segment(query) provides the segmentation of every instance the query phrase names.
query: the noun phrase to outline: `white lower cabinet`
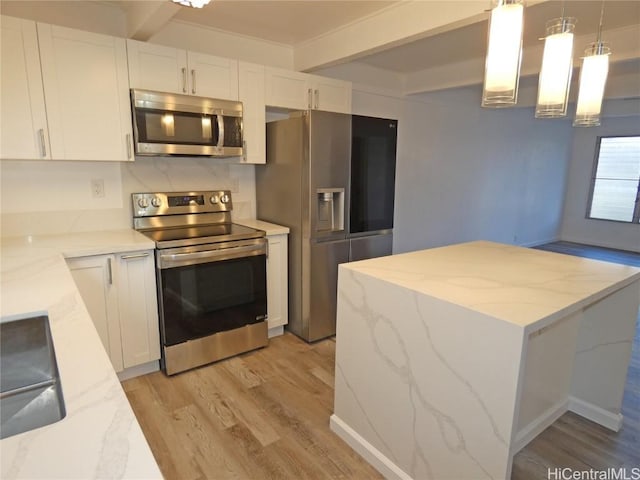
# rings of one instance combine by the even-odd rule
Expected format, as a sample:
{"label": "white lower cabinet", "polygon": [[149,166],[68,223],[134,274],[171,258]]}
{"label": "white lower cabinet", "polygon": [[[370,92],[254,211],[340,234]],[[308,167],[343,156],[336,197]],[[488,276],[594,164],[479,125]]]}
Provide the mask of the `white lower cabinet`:
{"label": "white lower cabinet", "polygon": [[121,333],[123,368],[128,368],[155,360],[160,359],[160,346],[154,259],[153,251],[145,251],[119,254],[115,255],[117,262],[117,276],[119,313]]}
{"label": "white lower cabinet", "polygon": [[288,234],[279,234],[277,235],[268,235],[267,280],[267,299],[268,329],[285,326],[288,322]]}
{"label": "white lower cabinet", "polygon": [[113,282],[113,271],[114,255],[99,255],[86,257],[68,258],[67,262],[77,287],[91,317],[105,349],[109,356],[116,371],[121,371],[123,368],[119,313],[116,287]]}
{"label": "white lower cabinet", "polygon": [[106,350],[116,371],[120,372],[125,369],[158,360],[160,356],[159,328],[157,310],[154,259],[152,250],[72,258],[68,258],[67,262],[76,284]]}

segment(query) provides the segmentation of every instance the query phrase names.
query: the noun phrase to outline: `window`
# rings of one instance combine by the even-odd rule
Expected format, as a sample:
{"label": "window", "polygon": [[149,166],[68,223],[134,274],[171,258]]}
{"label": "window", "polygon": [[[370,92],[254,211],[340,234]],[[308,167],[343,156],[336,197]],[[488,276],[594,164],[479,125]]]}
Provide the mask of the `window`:
{"label": "window", "polygon": [[588,218],[612,220],[626,222],[640,223],[640,136],[627,136],[625,137],[603,137],[599,139],[596,151],[596,163],[592,180],[590,202],[588,214]]}

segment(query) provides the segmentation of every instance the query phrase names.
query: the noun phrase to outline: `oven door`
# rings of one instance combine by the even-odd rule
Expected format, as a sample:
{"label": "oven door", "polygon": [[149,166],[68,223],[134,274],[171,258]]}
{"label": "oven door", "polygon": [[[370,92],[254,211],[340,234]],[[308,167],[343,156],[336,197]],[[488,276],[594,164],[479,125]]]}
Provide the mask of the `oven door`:
{"label": "oven door", "polygon": [[162,340],[165,347],[265,321],[267,311],[266,280],[266,238],[162,250],[158,251],[157,259],[159,283],[159,297]]}

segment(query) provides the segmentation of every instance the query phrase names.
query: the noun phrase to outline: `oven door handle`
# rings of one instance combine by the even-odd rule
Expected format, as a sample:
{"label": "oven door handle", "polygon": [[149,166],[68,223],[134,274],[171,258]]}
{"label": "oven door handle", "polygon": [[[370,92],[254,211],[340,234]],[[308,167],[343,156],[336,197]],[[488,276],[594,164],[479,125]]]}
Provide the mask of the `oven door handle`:
{"label": "oven door handle", "polygon": [[225,248],[187,253],[161,253],[158,257],[158,268],[163,269],[172,268],[197,264],[207,263],[245,257],[261,255],[266,255],[266,248],[264,243],[259,245],[248,245]]}

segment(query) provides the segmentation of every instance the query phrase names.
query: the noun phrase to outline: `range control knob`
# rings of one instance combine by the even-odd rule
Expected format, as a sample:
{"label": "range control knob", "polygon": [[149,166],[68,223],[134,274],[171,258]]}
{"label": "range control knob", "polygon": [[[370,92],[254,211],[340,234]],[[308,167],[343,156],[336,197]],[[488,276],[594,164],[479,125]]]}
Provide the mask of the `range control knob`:
{"label": "range control knob", "polygon": [[143,197],[139,199],[137,203],[140,208],[146,208],[149,206],[148,199],[145,197]]}
{"label": "range control knob", "polygon": [[225,193],[226,194],[221,195],[220,200],[223,203],[228,203],[230,201],[230,197],[229,195]]}
{"label": "range control knob", "polygon": [[219,200],[218,196],[216,195],[214,195],[210,197],[210,200],[211,204],[217,204]]}
{"label": "range control knob", "polygon": [[159,207],[162,205],[162,201],[160,197],[154,197],[151,202],[152,206],[155,207]]}

